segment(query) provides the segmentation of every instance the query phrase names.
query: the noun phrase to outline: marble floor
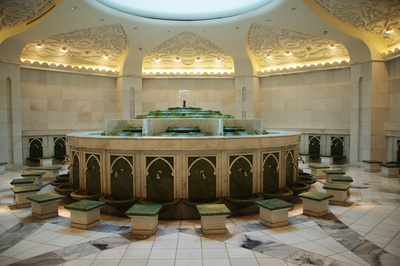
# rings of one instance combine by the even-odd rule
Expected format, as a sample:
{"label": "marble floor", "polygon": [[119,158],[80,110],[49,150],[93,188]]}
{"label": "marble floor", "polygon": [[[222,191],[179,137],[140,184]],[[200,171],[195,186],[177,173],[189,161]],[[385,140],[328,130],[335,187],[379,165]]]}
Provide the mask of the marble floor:
{"label": "marble floor", "polygon": [[[70,227],[69,212],[62,207],[66,204],[60,201],[58,217],[42,220],[32,218],[30,208],[17,209],[14,202],[10,181],[31,168],[11,169],[0,176],[0,265],[155,265],[159,266],[168,265],[244,265],[248,266],[255,265],[400,265],[400,178],[386,179],[378,173],[369,173],[357,166],[344,165],[332,167],[336,169],[342,169],[354,179],[346,206],[330,206],[331,213],[321,218],[315,218],[302,215],[302,205],[300,201],[289,213],[289,226],[272,229],[260,224],[258,214],[227,218],[226,234],[217,236],[204,236],[200,230],[200,220],[160,221],[156,235],[146,238],[134,238],[130,232],[130,219],[102,214],[100,225],[90,230],[75,229]],[[312,186],[312,190],[324,192],[322,187],[325,180],[321,179]],[[47,193],[53,190],[52,185],[45,185],[39,193]],[[299,164],[307,172],[311,172],[307,164]]]}

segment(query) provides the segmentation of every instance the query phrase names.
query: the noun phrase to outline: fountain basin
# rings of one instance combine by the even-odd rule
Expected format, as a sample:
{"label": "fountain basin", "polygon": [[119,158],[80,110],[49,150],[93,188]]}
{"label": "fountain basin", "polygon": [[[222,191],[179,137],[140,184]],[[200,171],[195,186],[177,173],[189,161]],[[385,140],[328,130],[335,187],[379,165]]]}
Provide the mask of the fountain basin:
{"label": "fountain basin", "polygon": [[248,207],[255,204],[253,203],[256,201],[263,200],[264,198],[265,197],[261,194],[252,194],[251,197],[245,198],[239,198],[229,197],[229,196],[224,199],[231,203],[237,205],[241,207]]}
{"label": "fountain basin", "polygon": [[73,199],[78,201],[83,200],[98,200],[102,195],[102,194],[89,191],[85,190],[77,190],[72,192],[71,191],[70,197]]}
{"label": "fountain basin", "polygon": [[292,191],[294,195],[297,195],[307,191],[310,189],[310,185],[309,185],[305,183],[295,182],[295,183],[291,185],[286,187],[288,189]]}

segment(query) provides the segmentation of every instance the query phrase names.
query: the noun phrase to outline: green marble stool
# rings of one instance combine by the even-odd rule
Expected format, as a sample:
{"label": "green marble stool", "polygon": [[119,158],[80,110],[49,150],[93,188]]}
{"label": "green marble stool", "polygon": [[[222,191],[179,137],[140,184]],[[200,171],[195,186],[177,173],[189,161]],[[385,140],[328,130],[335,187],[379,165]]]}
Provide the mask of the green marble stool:
{"label": "green marble stool", "polygon": [[32,211],[32,215],[34,218],[41,219],[45,219],[58,216],[58,202],[64,197],[60,195],[52,193],[48,193],[44,194],[41,194],[32,196],[28,196],[27,199],[31,201]]}
{"label": "green marble stool", "polygon": [[265,225],[272,228],[288,225],[288,213],[289,209],[293,208],[293,204],[279,199],[269,199],[267,200],[256,201],[255,204],[260,207],[260,222]]}
{"label": "green marble stool", "polygon": [[157,231],[158,225],[158,215],[162,208],[162,205],[158,204],[134,204],[125,214],[131,218],[131,222],[132,234],[137,235],[153,235]]}
{"label": "green marble stool", "polygon": [[226,217],[231,214],[230,210],[223,204],[202,204],[200,205],[195,205],[198,211],[201,218],[201,229],[205,235],[212,234],[225,234],[226,228]]}
{"label": "green marble stool", "polygon": [[89,200],[82,200],[65,206],[65,208],[71,212],[71,227],[82,229],[89,229],[94,227],[100,224],[100,208],[106,203],[102,202]]}

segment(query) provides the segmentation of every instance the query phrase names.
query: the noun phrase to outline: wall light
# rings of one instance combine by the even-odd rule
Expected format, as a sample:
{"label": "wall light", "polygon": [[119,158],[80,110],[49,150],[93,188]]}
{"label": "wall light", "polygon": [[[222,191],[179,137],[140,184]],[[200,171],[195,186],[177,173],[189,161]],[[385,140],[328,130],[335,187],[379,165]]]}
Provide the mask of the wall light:
{"label": "wall light", "polygon": [[160,59],[157,55],[155,58],[156,63],[157,62],[161,61],[160,60]]}
{"label": "wall light", "polygon": [[37,43],[36,46],[36,48],[40,48],[38,49],[42,48],[42,43]]}
{"label": "wall light", "polygon": [[179,57],[176,57],[175,59],[178,63],[181,59]]}
{"label": "wall light", "polygon": [[268,53],[266,56],[268,58],[272,58],[272,55]]}
{"label": "wall light", "polygon": [[330,49],[336,49],[336,48],[335,44],[330,44]]}
{"label": "wall light", "polygon": [[109,58],[109,54],[108,53],[104,55],[103,56],[104,59],[108,59]]}
{"label": "wall light", "polygon": [[221,58],[218,56],[216,59],[217,62],[221,62]]}
{"label": "wall light", "polygon": [[290,51],[286,51],[285,54],[286,56],[290,56],[291,54],[291,52]]}
{"label": "wall light", "polygon": [[196,60],[197,62],[201,61],[201,57],[197,57]]}
{"label": "wall light", "polygon": [[393,32],[393,29],[389,27],[386,28],[386,33],[389,34]]}
{"label": "wall light", "polygon": [[62,52],[66,53],[67,51],[67,47],[62,47],[61,50]]}

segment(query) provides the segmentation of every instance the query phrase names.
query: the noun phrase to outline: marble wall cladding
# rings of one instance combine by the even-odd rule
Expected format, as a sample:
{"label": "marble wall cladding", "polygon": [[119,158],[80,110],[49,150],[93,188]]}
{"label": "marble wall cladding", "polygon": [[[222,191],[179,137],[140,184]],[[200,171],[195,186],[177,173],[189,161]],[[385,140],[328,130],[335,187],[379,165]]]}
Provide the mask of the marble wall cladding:
{"label": "marble wall cladding", "polygon": [[389,114],[388,129],[400,130],[400,71],[400,58],[389,62]]}
{"label": "marble wall cladding", "polygon": [[191,90],[193,106],[202,108],[204,110],[217,110],[225,114],[235,115],[235,82],[234,78],[186,78],[167,79],[159,78],[156,79],[143,79],[142,96],[142,113],[146,114],[151,111],[158,110],[164,110],[170,107],[182,106],[182,103],[177,103],[178,94],[179,90]]}
{"label": "marble wall cladding", "polygon": [[21,128],[21,101],[20,78],[20,68],[18,64],[0,62],[0,162],[6,162],[10,164],[22,164],[22,151]]}
{"label": "marble wall cladding", "polygon": [[21,99],[22,105],[21,109],[23,130],[45,130],[68,129],[104,129],[106,119],[114,119],[116,112],[116,79],[110,77],[58,72],[42,70],[28,69],[21,69]]}
{"label": "marble wall cladding", "polygon": [[350,104],[351,82],[351,73],[350,68],[338,69],[286,75],[281,75],[265,77],[260,79],[261,89],[261,116],[264,122],[264,128],[298,128],[305,129],[309,128],[330,129],[348,129],[350,126]]}

